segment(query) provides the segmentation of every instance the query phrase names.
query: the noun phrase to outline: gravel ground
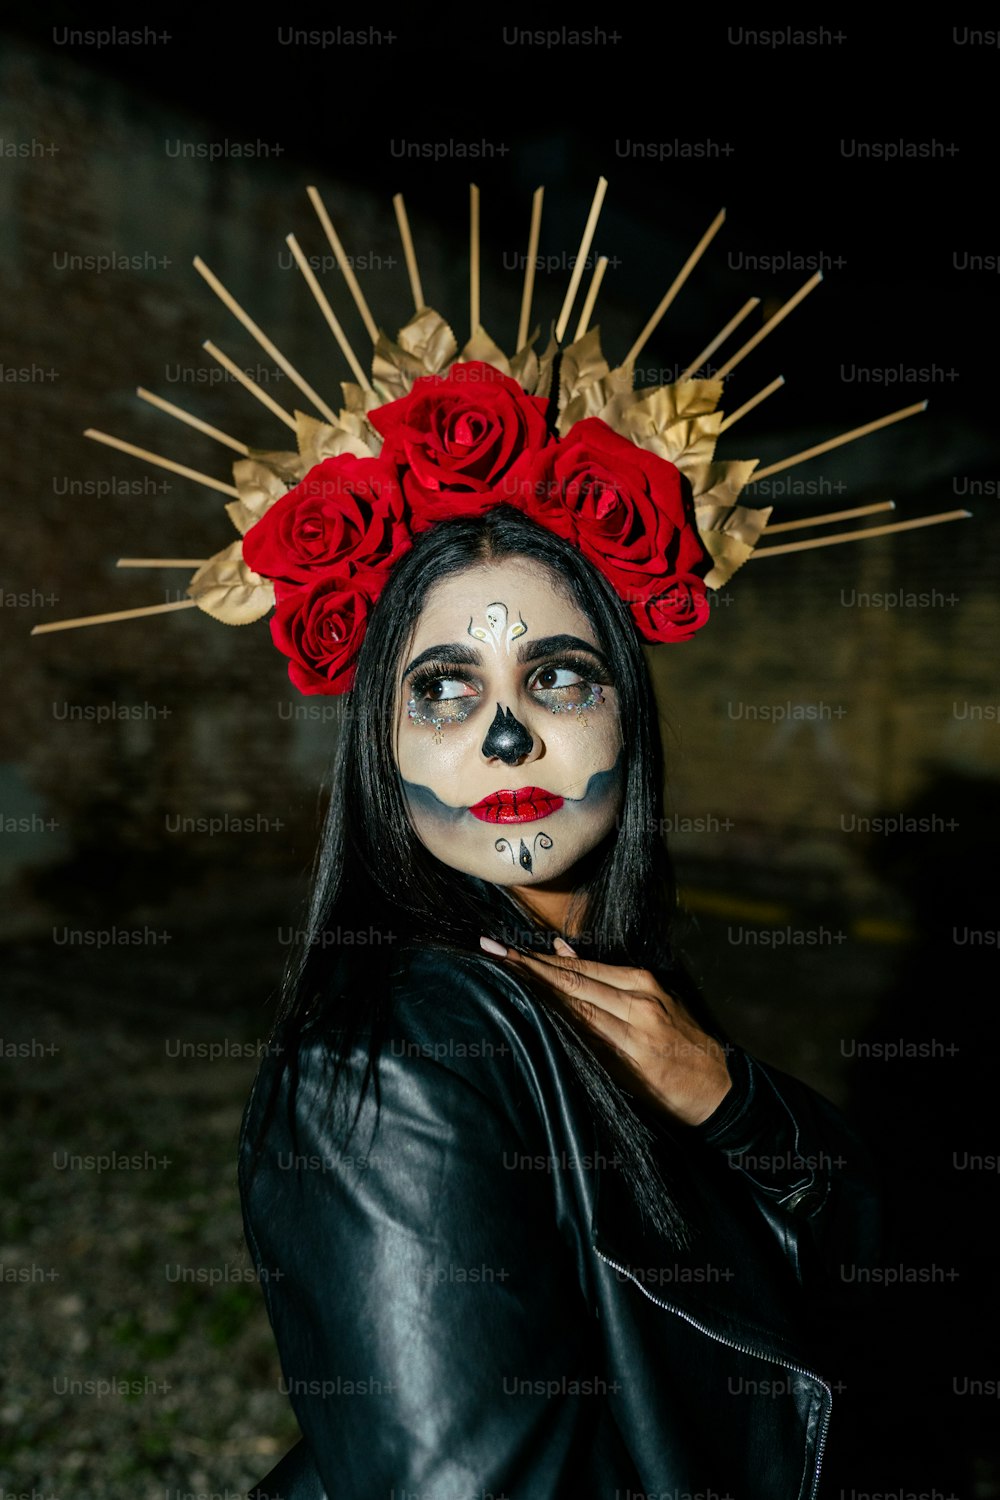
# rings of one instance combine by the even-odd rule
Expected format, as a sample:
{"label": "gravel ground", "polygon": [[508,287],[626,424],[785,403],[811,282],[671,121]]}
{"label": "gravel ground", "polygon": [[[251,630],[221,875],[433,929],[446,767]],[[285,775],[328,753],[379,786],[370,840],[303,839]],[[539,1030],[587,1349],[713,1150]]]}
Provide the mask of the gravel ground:
{"label": "gravel ground", "polygon": [[[89,956],[52,973],[51,955],[23,950],[7,960],[7,987],[19,1003],[4,1027],[2,1069],[5,1127],[0,1155],[3,1188],[0,1260],[5,1287],[6,1380],[0,1410],[0,1469],[4,1491],[37,1493],[49,1500],[176,1500],[210,1496],[236,1500],[298,1438],[297,1424],[278,1386],[280,1367],[243,1237],[235,1169],[238,1128],[255,1066],[255,1026],[231,1011],[207,1015],[156,996],[166,987],[161,959],[141,952],[128,955],[131,985],[108,992],[109,965]],[[125,965],[120,953],[109,969],[121,979]],[[114,1166],[86,1161],[111,1154]],[[229,1056],[206,1055],[221,1045]]]}

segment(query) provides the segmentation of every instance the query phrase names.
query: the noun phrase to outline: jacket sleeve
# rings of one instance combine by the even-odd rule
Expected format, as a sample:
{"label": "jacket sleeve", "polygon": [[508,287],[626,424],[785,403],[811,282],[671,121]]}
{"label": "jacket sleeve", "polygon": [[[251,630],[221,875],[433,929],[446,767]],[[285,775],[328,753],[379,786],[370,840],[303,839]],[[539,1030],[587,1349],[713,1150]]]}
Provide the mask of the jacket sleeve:
{"label": "jacket sleeve", "polygon": [[[280,1357],[284,1384],[327,1496],[343,1500],[410,1494],[453,1500],[473,1494],[524,1494],[542,1500],[571,1493],[589,1497],[588,1452],[596,1427],[594,1399],[600,1387],[589,1316],[568,1246],[556,1227],[549,1172],[534,1157],[525,1165],[526,1144],[514,1121],[467,1076],[421,1049],[384,1048],[379,1071],[381,1114],[377,1126],[371,1090],[346,1150],[320,1107],[327,1084],[323,1037],[304,1038],[297,1049],[297,1088],[285,1068],[256,1173],[241,1172],[245,1232],[262,1285]],[[363,1058],[351,1063],[350,1083],[360,1086]]]}
{"label": "jacket sleeve", "polygon": [[740,1174],[784,1244],[801,1280],[806,1259],[822,1267],[827,1277],[840,1278],[844,1264],[869,1266],[877,1259],[880,1234],[880,1191],[875,1164],[865,1145],[843,1115],[829,1101],[808,1086],[730,1045],[728,1063],[734,1085],[713,1115],[691,1132],[707,1147],[724,1152],[732,1168]]}

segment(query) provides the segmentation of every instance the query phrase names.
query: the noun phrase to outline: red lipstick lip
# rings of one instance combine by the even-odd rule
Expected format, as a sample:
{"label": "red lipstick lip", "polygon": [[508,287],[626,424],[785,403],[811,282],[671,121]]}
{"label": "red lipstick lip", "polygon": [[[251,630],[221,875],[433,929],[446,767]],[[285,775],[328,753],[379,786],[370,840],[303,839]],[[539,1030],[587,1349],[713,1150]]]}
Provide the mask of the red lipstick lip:
{"label": "red lipstick lip", "polygon": [[564,799],[541,788],[531,786],[517,789],[501,789],[491,794],[469,809],[470,813],[481,821],[497,824],[525,823],[547,817],[562,807]]}

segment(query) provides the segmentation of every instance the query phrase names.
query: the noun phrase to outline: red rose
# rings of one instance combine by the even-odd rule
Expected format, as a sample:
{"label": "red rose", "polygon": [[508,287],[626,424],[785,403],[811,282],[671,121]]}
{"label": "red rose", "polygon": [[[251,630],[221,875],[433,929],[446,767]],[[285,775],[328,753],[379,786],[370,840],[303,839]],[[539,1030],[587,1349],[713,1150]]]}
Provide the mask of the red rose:
{"label": "red rose", "polygon": [[290,659],[288,673],[291,682],[304,694],[336,695],[348,691],[353,683],[356,660],[364,635],[371,604],[381,580],[379,575],[358,575],[346,589],[336,575],[326,574],[308,586],[276,589],[277,603],[270,625],[273,643]]}
{"label": "red rose", "polygon": [[472,361],[454,365],[446,376],[418,377],[409,395],[367,413],[369,421],[384,438],[382,459],[400,466],[402,487],[413,513],[413,530],[419,531],[448,516],[480,514],[497,501],[491,491],[522,457],[540,451],[552,440],[545,421],[546,399],[527,395],[516,381],[484,362]]}
{"label": "red rose", "polygon": [[639,632],[646,641],[652,643],[672,642],[690,638],[708,621],[710,606],[704,581],[694,575],[685,573],[673,577],[663,593],[652,592],[648,598],[630,605],[632,615]]}
{"label": "red rose", "polygon": [[710,560],[685,502],[680,473],[674,465],[616,433],[598,417],[579,420],[559,443],[536,456],[502,488],[519,491],[506,497],[545,526],[572,541],[602,571],[627,603],[644,601],[657,586],[670,582],[676,574],[693,574]]}
{"label": "red rose", "polygon": [[320,573],[334,572],[343,586],[360,568],[386,570],[412,543],[404,523],[404,499],[393,468],[377,459],[345,454],[327,459],[312,468],[300,483],[275,502],[243,537],[243,556],[249,567],[266,578],[295,584],[312,583]]}

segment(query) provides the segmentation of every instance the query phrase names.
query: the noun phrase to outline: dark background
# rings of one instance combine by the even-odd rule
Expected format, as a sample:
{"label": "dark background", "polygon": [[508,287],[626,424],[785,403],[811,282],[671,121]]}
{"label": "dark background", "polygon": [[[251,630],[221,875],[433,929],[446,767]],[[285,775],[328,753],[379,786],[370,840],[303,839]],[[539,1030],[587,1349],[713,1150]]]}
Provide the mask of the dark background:
{"label": "dark background", "polygon": [[[775,476],[775,520],[894,498],[899,519],[967,506],[972,520],[746,565],[695,643],[650,652],[668,744],[670,833],[685,907],[683,945],[713,1004],[738,1040],[832,1096],[867,1134],[885,1171],[889,1206],[888,1269],[854,1401],[870,1414],[854,1488],[986,1498],[1000,1494],[991,1248],[999,1141],[991,1105],[998,932],[995,867],[1000,726],[996,513],[1000,468],[993,399],[998,300],[994,118],[1000,51],[962,26],[816,25],[820,39],[766,46],[751,27],[625,15],[596,42],[510,40],[511,28],[569,28],[561,18],[511,23],[440,7],[393,23],[353,14],[338,25],[378,31],[366,41],[286,45],[287,33],[329,24],[302,17],[222,24],[197,13],[112,23],[148,35],[108,45],[66,37],[84,23],[53,7],[2,36],[3,610],[4,715],[0,783],[5,1099],[3,1270],[10,1310],[0,1472],[8,1487],[76,1497],[243,1490],[295,1437],[258,1291],[249,1276],[235,1183],[236,1130],[307,881],[338,710],[295,695],[263,623],[235,631],[195,611],[31,639],[34,622],[177,598],[188,574],[116,570],[117,555],[209,556],[233,539],[221,495],[83,439],[91,424],[226,480],[230,454],[134,398],[140,384],[258,447],[284,447],[290,436],[199,351],[211,337],[287,406],[302,404],[190,267],[199,253],[328,400],[348,373],[283,245],[292,229],[310,255],[327,251],[304,188],[319,185],[379,321],[392,333],[412,310],[390,198],[405,193],[427,300],[467,333],[467,184],[482,189],[483,325],[512,350],[533,189],[546,185],[541,251],[568,264],[537,277],[533,324],[556,317],[599,173],[610,181],[593,251],[613,256],[594,317],[616,364],[721,205],[728,221],[641,357],[646,383],[669,380],[752,293],[764,299],[739,341],[821,265],[826,280],[732,377],[723,408],[738,406],[779,373],[787,385],[720,442],[720,456],[774,460],[925,397],[923,415]],[[361,357],[368,341],[337,271],[321,278]],[[62,1165],[63,1154],[138,1153],[138,1165]],[[930,147],[922,157],[864,154],[884,145]],[[71,1382],[135,1382],[104,1397]]]}

